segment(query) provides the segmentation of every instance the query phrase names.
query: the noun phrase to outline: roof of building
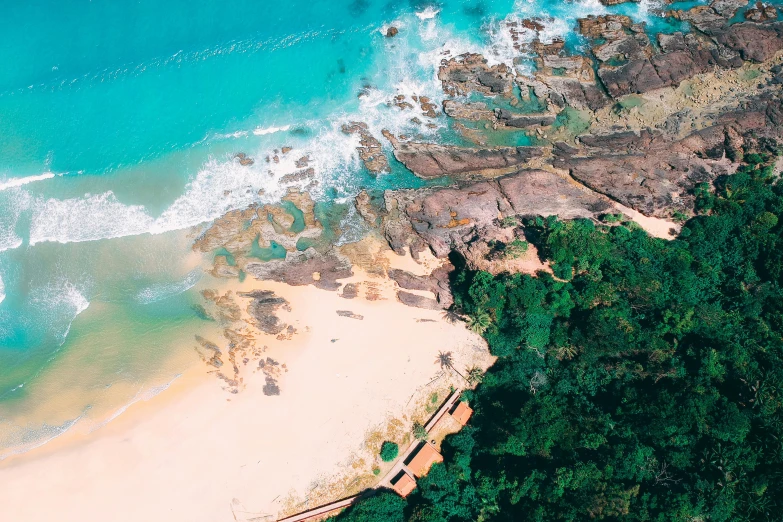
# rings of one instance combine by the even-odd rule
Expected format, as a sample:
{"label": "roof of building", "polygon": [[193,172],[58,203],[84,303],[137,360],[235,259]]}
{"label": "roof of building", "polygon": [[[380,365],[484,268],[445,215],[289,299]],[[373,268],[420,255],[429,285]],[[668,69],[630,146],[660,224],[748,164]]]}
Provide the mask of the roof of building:
{"label": "roof of building", "polygon": [[409,494],[415,489],[416,485],[416,481],[407,473],[403,471],[397,479],[395,483],[392,484],[392,488],[402,497],[405,497]]}
{"label": "roof of building", "polygon": [[437,450],[430,444],[425,442],[416,453],[412,460],[408,463],[408,467],[417,477],[421,477],[427,474],[432,464],[436,462],[442,462],[443,458]]}
{"label": "roof of building", "polygon": [[458,402],[457,406],[452,410],[451,414],[453,418],[463,425],[463,426],[467,424],[468,420],[474,411],[468,406],[466,402]]}

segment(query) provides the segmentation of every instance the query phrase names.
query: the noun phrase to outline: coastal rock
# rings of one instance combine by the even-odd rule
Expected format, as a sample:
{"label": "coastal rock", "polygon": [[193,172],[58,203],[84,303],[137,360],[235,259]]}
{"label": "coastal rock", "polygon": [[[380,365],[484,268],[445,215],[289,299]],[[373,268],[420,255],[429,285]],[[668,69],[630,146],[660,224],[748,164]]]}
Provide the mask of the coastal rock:
{"label": "coastal rock", "polygon": [[732,25],[729,29],[718,36],[717,41],[728,48],[738,53],[742,60],[758,62],[763,62],[771,58],[783,48],[783,21],[769,24],[759,24],[746,22]]}
{"label": "coastal rock", "polygon": [[495,121],[495,113],[490,109],[488,109],[487,104],[482,102],[462,102],[454,100],[445,100],[443,103],[443,111],[449,116],[456,119],[461,119],[471,121]]}
{"label": "coastal rock", "polygon": [[242,166],[250,166],[254,164],[254,160],[243,152],[239,152],[235,154],[234,158],[236,158]]}
{"label": "coastal rock", "polygon": [[595,39],[616,40],[625,36],[627,30],[629,30],[634,24],[629,16],[609,14],[598,16],[591,15],[585,18],[578,19],[578,29],[581,34],[590,38]]}
{"label": "coastal rock", "polygon": [[451,96],[466,95],[472,92],[479,92],[490,95],[494,94],[511,95],[513,86],[513,73],[504,63],[488,67],[486,58],[478,54],[467,53],[444,62],[439,69],[438,76],[442,83],[444,92]]}
{"label": "coastal rock", "polygon": [[353,122],[343,125],[342,132],[349,134],[358,134],[360,137],[360,146],[356,148],[359,155],[367,169],[372,173],[377,174],[391,171],[388,159],[384,153],[380,142],[370,134],[367,124],[360,122]]}
{"label": "coastal rock", "polygon": [[396,282],[402,289],[409,290],[415,290],[431,292],[435,297],[437,302],[441,308],[448,309],[453,303],[453,299],[449,282],[449,274],[454,270],[454,266],[450,263],[446,262],[435,270],[429,276],[418,276],[409,272],[397,269],[390,269],[388,272],[388,277]]}
{"label": "coastal rock", "polygon": [[276,316],[277,310],[282,307],[290,311],[290,307],[287,301],[283,298],[276,296],[274,292],[263,290],[259,290],[251,292],[237,294],[241,297],[251,298],[252,299],[247,308],[247,312],[254,320],[258,329],[270,335],[276,335],[282,332],[288,326]]}
{"label": "coastal rock", "polygon": [[434,310],[443,309],[443,308],[436,300],[401,290],[397,292],[397,297],[398,301],[405,305],[418,308]]}
{"label": "coastal rock", "polygon": [[333,291],[339,289],[341,285],[337,280],[347,278],[353,275],[350,261],[338,254],[333,250],[323,254],[318,253],[313,247],[301,252],[290,252],[285,260],[276,260],[265,262],[250,262],[246,264],[245,271],[257,279],[283,282],[294,286],[307,285],[311,284],[319,288]]}
{"label": "coastal rock", "polygon": [[[508,240],[508,231],[502,231],[498,221],[507,216],[559,215],[565,219],[580,217],[591,217],[606,210],[609,205],[606,199],[554,173],[538,170],[523,170],[496,179],[463,186],[415,191],[386,191],[386,208],[396,208],[398,212],[389,214],[384,220],[387,230],[392,223],[407,239],[411,234],[417,237],[439,257],[445,257],[453,248],[464,253],[472,242],[500,238]],[[391,238],[399,243],[401,238]]]}
{"label": "coastal rock", "polygon": [[392,37],[396,36],[399,32],[399,28],[392,26],[387,29],[386,33],[386,37]]}
{"label": "coastal rock", "polygon": [[555,115],[549,114],[526,114],[522,115],[513,113],[505,109],[495,109],[495,114],[499,122],[501,122],[506,126],[518,128],[526,128],[536,126],[549,126],[553,124],[555,120]]}
{"label": "coastal rock", "polygon": [[465,177],[473,175],[479,176],[505,173],[510,169],[520,166],[534,158],[541,156],[541,149],[534,147],[505,147],[476,149],[428,143],[410,142],[403,142],[396,139],[392,135],[387,135],[393,145],[395,158],[402,163],[417,176],[426,179],[459,175]]}
{"label": "coastal rock", "polygon": [[364,316],[345,310],[337,310],[336,312],[338,316],[343,317],[359,320],[363,320]]}
{"label": "coastal rock", "polygon": [[777,20],[778,14],[776,7],[775,6],[758,1],[754,7],[745,11],[744,16],[746,20],[758,23],[773,21]]}
{"label": "coastal rock", "polygon": [[[692,35],[683,35],[676,33],[670,36],[660,38],[661,47],[670,51],[650,57],[633,60],[624,65],[616,67],[601,66],[598,71],[599,77],[612,97],[617,98],[629,94],[639,94],[670,86],[676,86],[684,80],[717,67],[730,68],[740,67],[743,61],[739,54],[726,47],[718,47],[712,42],[700,39]],[[733,40],[736,47],[742,39],[738,37]]]}

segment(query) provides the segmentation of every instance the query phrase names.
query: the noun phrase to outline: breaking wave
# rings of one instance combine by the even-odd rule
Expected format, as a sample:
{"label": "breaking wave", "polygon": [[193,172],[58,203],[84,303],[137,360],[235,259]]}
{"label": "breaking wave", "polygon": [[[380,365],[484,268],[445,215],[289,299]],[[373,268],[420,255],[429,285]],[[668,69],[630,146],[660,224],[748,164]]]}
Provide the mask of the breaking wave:
{"label": "breaking wave", "polygon": [[155,284],[141,290],[136,296],[136,300],[143,304],[148,304],[163,300],[186,291],[193,287],[200,279],[203,273],[201,269],[197,269],[190,272],[183,280],[167,283],[163,283]]}
{"label": "breaking wave", "polygon": [[20,187],[27,184],[53,178],[58,175],[51,172],[45,172],[47,173],[20,178],[13,178],[0,182],[0,192],[8,189]]}

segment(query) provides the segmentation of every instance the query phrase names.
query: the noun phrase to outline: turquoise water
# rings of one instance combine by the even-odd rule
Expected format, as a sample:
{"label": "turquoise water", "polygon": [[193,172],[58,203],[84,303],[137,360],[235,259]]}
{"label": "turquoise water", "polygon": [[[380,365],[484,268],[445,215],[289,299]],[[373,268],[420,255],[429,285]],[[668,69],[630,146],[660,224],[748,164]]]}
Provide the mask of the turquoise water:
{"label": "turquoise water", "polygon": [[[191,228],[249,204],[278,201],[292,185],[281,185],[280,177],[295,170],[294,161],[308,154],[320,185],[312,191],[319,217],[327,226],[322,242],[354,230],[346,202],[360,190],[418,186],[421,182],[392,160],[393,173],[375,177],[364,170],[355,154],[356,139],[339,132],[342,122],[364,120],[376,136],[383,129],[429,138],[452,135],[440,119],[437,129],[413,126],[410,116],[387,104],[396,93],[426,95],[438,102],[443,97],[434,73],[445,52],[483,51],[492,61],[512,63],[516,55],[500,28],[502,20],[547,16],[547,37],[564,36],[572,47],[582,43],[572,33],[576,17],[608,11],[596,1],[512,0],[417,1],[359,0],[342,1],[188,0],[35,0],[6,4],[0,22],[0,224],[0,449],[47,437],[79,418],[99,422],[98,405],[130,400],[139,390],[170,381],[188,358],[171,348],[207,326],[197,310],[201,272],[190,254]],[[611,9],[646,19],[652,29],[673,29],[648,14],[652,4],[641,2]],[[280,258],[281,250],[273,245],[255,252],[262,259]],[[285,145],[294,148],[277,163],[264,161]],[[47,405],[54,395],[70,398],[54,413]],[[238,151],[256,160],[249,168],[232,159]],[[294,233],[303,226],[301,213],[293,207]],[[390,23],[401,29],[394,39],[383,36]]]}

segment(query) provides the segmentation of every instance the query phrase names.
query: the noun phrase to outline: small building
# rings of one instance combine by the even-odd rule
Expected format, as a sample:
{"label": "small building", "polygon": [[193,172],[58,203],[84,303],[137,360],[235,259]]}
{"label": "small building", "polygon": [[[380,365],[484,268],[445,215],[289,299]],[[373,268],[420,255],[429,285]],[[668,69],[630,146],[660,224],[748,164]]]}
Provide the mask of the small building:
{"label": "small building", "polygon": [[468,406],[466,402],[460,401],[454,408],[450,413],[453,418],[462,425],[465,426],[473,412],[473,410]]}
{"label": "small building", "polygon": [[409,494],[416,488],[416,483],[415,479],[410,476],[407,472],[401,471],[399,475],[394,479],[392,480],[391,484],[394,491],[398,493],[401,497],[405,498]]}
{"label": "small building", "polygon": [[426,475],[432,465],[437,462],[443,462],[443,457],[431,444],[424,442],[407,465],[410,470],[414,473],[416,477],[422,477]]}

